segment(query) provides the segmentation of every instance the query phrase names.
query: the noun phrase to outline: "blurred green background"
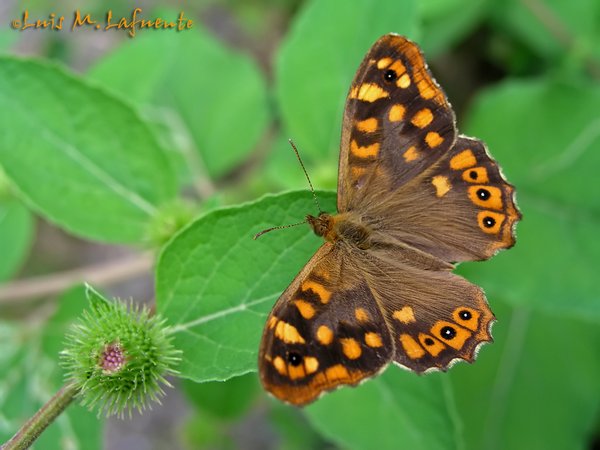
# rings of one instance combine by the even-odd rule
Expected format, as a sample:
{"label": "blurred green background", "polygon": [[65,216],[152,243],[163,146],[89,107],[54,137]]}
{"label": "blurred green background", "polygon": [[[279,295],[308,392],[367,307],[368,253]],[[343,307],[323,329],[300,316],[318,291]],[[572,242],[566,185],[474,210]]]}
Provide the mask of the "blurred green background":
{"label": "blurred green background", "polygon": [[[62,372],[57,363],[66,325],[87,305],[80,283],[86,281],[116,297],[154,304],[175,328],[177,346],[185,351],[180,376],[160,407],[129,420],[99,419],[75,405],[48,430],[35,448],[130,449],[371,449],[600,449],[600,293],[596,283],[600,269],[600,186],[600,3],[596,0],[367,0],[141,1],[5,1],[0,6],[0,170],[0,441],[4,441],[61,386]],[[301,411],[276,402],[261,391],[256,376],[257,349],[265,317],[275,300],[320,243],[303,226],[271,234],[255,242],[250,236],[266,227],[296,222],[315,210],[304,176],[286,140],[294,138],[317,190],[322,204],[333,210],[342,109],[350,82],[365,52],[379,36],[389,31],[406,35],[421,45],[431,69],[456,111],[460,132],[483,139],[515,188],[524,219],[517,227],[517,246],[487,262],[462,264],[457,272],[484,288],[496,317],[494,343],[483,347],[475,364],[459,364],[446,373],[419,377],[395,367],[355,389],[340,389]],[[194,22],[191,30],[138,30],[133,39],[123,30],[69,29],[76,8],[101,22],[110,8],[114,17],[130,17],[134,7],[142,7],[142,17],[175,20],[181,11]],[[31,21],[65,15],[63,30],[10,28],[27,8]]]}

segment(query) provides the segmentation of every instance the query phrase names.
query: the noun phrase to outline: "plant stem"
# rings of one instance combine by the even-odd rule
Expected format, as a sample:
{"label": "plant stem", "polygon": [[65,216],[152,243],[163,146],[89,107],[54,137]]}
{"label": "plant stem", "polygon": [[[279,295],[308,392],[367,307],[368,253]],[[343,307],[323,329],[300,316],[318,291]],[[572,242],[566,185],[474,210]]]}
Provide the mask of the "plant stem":
{"label": "plant stem", "polygon": [[107,263],[68,271],[60,273],[20,280],[0,287],[0,304],[14,303],[59,293],[77,283],[86,282],[98,286],[108,285],[146,273],[151,269],[153,261],[151,254],[140,254],[122,261],[114,261]]}
{"label": "plant stem", "polygon": [[22,427],[10,440],[0,447],[0,450],[21,450],[29,448],[33,443],[41,434],[67,407],[73,400],[78,390],[73,384],[66,384],[44,405],[38,410],[34,416],[25,423]]}

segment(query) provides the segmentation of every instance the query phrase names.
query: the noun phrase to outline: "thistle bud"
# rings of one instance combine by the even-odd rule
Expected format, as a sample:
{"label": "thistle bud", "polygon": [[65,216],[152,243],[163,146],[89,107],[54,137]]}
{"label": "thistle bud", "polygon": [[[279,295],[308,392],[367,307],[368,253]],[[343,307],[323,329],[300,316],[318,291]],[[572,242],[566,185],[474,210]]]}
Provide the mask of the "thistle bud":
{"label": "thistle bud", "polygon": [[88,288],[88,295],[92,308],[83,313],[81,318],[72,327],[67,337],[65,348],[61,355],[63,365],[67,372],[67,380],[79,388],[82,403],[92,409],[97,409],[99,414],[123,416],[126,410],[129,416],[134,408],[140,411],[148,407],[150,402],[160,402],[160,397],[164,396],[163,386],[171,386],[165,377],[170,374],[176,374],[174,368],[179,361],[181,352],[175,349],[171,343],[172,339],[164,320],[156,315],[150,315],[147,307],[139,307],[132,304],[127,305],[119,301],[107,301],[94,291]]}

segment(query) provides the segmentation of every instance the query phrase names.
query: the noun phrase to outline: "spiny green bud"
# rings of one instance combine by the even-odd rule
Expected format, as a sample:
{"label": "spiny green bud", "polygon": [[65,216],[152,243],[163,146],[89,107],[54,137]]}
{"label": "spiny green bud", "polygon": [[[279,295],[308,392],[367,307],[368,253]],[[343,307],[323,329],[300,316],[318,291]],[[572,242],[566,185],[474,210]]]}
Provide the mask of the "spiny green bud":
{"label": "spiny green bud", "polygon": [[160,403],[160,399],[164,394],[162,385],[171,386],[164,376],[177,373],[173,368],[180,360],[180,352],[173,347],[170,334],[164,320],[155,315],[150,315],[146,307],[139,307],[132,304],[128,306],[120,301],[108,301],[88,287],[88,298],[91,304],[91,309],[84,312],[78,322],[74,324],[67,338],[64,350],[61,355],[63,365],[67,371],[68,381],[78,387],[83,404],[91,408],[97,408],[99,414],[123,416],[126,410],[130,416],[133,408],[144,410],[151,401]]}
{"label": "spiny green bud", "polygon": [[154,247],[160,246],[167,242],[175,233],[189,223],[197,213],[191,204],[181,199],[177,200],[162,206],[152,220],[147,231],[145,239]]}

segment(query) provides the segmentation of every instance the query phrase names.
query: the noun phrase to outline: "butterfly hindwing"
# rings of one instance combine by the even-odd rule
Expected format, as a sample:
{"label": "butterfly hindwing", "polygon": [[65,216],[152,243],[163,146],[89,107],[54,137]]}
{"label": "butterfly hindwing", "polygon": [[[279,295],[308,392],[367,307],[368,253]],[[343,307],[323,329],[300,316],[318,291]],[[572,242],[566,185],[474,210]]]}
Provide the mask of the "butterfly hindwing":
{"label": "butterfly hindwing", "polygon": [[360,270],[349,259],[345,249],[325,244],[279,299],[268,319],[264,330],[259,357],[259,365],[261,380],[266,389],[281,400],[298,405],[312,401],[320,395],[341,385],[353,385],[378,373],[391,361],[394,347],[380,310]]}
{"label": "butterfly hindwing", "polygon": [[394,262],[393,253],[388,250],[375,250],[369,259],[370,263],[365,269],[369,274],[368,279],[371,290],[384,312],[384,316],[392,335],[395,347],[394,362],[419,373],[434,369],[445,370],[457,359],[473,361],[478,348],[482,343],[491,341],[490,328],[494,318],[481,289],[447,270],[430,270],[400,263]]}
{"label": "butterfly hindwing", "polygon": [[452,146],[456,138],[455,117],[444,93],[433,78],[418,47],[405,37],[389,33],[378,40],[365,57],[358,70],[349,92],[344,115],[341,145],[338,186],[338,212],[361,208],[366,203],[373,201],[372,194],[382,192],[378,187],[385,181],[386,190],[396,189],[429,167]]}

